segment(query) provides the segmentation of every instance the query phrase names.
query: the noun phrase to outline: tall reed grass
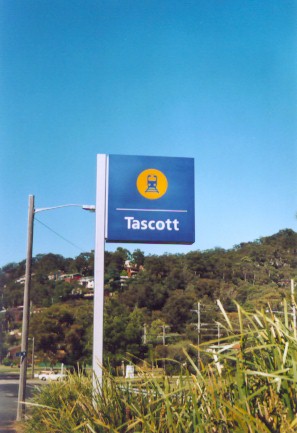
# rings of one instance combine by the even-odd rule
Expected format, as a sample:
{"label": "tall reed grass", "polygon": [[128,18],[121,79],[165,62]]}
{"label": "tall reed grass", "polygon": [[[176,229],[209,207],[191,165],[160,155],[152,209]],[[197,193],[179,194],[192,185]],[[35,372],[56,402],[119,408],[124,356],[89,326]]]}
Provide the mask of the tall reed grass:
{"label": "tall reed grass", "polygon": [[142,381],[134,381],[119,382],[106,372],[101,392],[95,396],[92,395],[92,378],[81,374],[72,375],[65,381],[41,387],[30,404],[29,417],[26,423],[26,433],[99,433],[103,432],[120,433],[128,432],[165,433],[284,433],[297,432],[297,342],[295,332],[292,326],[286,304],[282,321],[271,312],[248,313],[238,306],[236,320],[231,322],[226,312],[221,307],[225,320],[224,326],[228,336],[223,340],[200,345],[199,349],[204,361],[198,368],[197,361],[188,355],[188,369],[177,377],[164,376],[157,378],[150,374],[143,374]]}

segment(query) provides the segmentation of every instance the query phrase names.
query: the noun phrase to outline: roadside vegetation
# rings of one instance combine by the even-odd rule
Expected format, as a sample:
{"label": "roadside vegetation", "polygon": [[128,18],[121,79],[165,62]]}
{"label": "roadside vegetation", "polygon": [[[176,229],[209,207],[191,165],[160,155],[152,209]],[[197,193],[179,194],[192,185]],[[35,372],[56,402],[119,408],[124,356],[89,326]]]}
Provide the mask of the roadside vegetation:
{"label": "roadside vegetation", "polygon": [[197,366],[197,356],[193,357],[185,353],[188,365],[179,364],[180,375],[176,376],[165,375],[157,377],[149,373],[143,374],[140,380],[117,381],[110,373],[105,372],[103,386],[100,393],[93,394],[92,377],[79,373],[69,376],[66,381],[51,384],[40,388],[29,405],[29,418],[26,424],[26,433],[99,433],[103,432],[120,433],[128,432],[161,433],[288,433],[297,432],[297,348],[296,331],[293,326],[292,319],[285,302],[281,320],[272,312],[259,311],[251,314],[237,305],[236,315],[231,323],[228,313],[221,307],[227,336],[223,340],[211,342],[212,352],[209,344],[201,344],[198,349],[203,352],[206,361]]}
{"label": "roadside vegetation", "polygon": [[[147,257],[139,250],[132,252],[119,247],[114,253],[105,252],[104,377],[102,392],[93,393],[92,378],[87,367],[91,365],[92,347],[93,299],[76,281],[62,281],[51,277],[59,273],[78,274],[88,277],[94,275],[94,253],[84,253],[72,260],[53,254],[35,256],[33,262],[32,289],[32,304],[30,322],[30,348],[35,341],[35,362],[50,366],[60,363],[72,367],[68,379],[39,387],[28,407],[28,419],[25,426],[26,433],[127,433],[286,433],[297,432],[297,360],[296,309],[293,280],[297,281],[297,233],[291,230],[283,230],[274,235],[238,245],[229,250],[218,248],[206,251],[194,251],[187,254],[167,254]],[[10,349],[16,348],[20,341],[24,262],[17,264],[9,264],[0,270],[0,362],[11,365]],[[124,366],[133,363],[138,376],[132,380],[124,378]]]}
{"label": "roadside vegetation", "polygon": [[[217,248],[205,251],[195,251],[185,254],[144,255],[139,249],[132,253],[120,247],[114,252],[105,252],[105,271],[104,364],[111,367],[113,374],[121,374],[122,362],[146,363],[153,367],[164,368],[164,363],[159,359],[164,358],[174,360],[166,362],[165,367],[168,374],[178,374],[178,364],[187,362],[185,351],[194,357],[193,344],[208,342],[218,337],[222,339],[229,335],[220,324],[223,315],[216,302],[219,298],[232,321],[236,311],[233,301],[237,302],[247,311],[254,311],[269,304],[274,311],[281,311],[284,299],[290,304],[291,296],[290,280],[297,279],[297,233],[288,229],[271,236],[239,244],[228,250]],[[91,294],[76,280],[67,281],[56,278],[62,274],[78,274],[89,279],[94,273],[94,253],[81,253],[74,260],[53,254],[37,255],[33,260],[32,274],[29,358],[34,336],[36,365],[41,362],[49,366],[59,363],[70,366],[91,365],[92,349],[93,300]],[[2,362],[10,365],[12,358],[6,356],[10,347],[16,347],[20,341],[23,289],[22,278],[24,274],[25,262],[9,264],[0,269],[0,355]],[[198,321],[201,325],[198,336]],[[203,362],[206,355],[201,354]],[[17,364],[19,359],[12,359]]]}

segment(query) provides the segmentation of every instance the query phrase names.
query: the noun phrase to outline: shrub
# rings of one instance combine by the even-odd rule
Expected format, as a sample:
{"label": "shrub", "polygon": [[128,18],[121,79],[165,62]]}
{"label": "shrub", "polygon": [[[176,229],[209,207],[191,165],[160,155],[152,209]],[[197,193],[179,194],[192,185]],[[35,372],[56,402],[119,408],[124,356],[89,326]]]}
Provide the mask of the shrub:
{"label": "shrub", "polygon": [[210,361],[197,367],[195,358],[185,354],[194,374],[183,368],[183,374],[177,377],[162,376],[158,378],[144,372],[141,379],[118,382],[106,372],[104,376],[103,386],[99,393],[93,394],[91,377],[78,374],[69,377],[67,381],[48,385],[44,387],[35,395],[26,428],[27,433],[73,433],[99,433],[103,432],[120,433],[186,433],[289,433],[297,431],[297,350],[296,330],[292,328],[286,308],[283,323],[271,313],[258,312],[254,314],[247,313],[238,306],[236,323],[230,321],[226,312],[222,309],[226,324],[225,328],[229,335],[222,341],[214,341],[210,351],[209,344],[200,345],[199,349]]}

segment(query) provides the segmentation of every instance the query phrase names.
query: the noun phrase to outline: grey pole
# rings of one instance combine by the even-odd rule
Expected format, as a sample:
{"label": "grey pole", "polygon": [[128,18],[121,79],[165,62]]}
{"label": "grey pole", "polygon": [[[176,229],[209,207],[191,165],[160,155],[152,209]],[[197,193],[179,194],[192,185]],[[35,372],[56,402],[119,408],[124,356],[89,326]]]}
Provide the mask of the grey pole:
{"label": "grey pole", "polygon": [[200,307],[201,305],[199,301],[197,304],[197,316],[198,314],[197,323],[197,341],[198,345],[197,358],[197,362],[198,370],[200,370],[200,341],[201,323],[201,316]]}
{"label": "grey pole", "polygon": [[200,347],[199,349],[200,343],[201,324],[201,303],[199,302],[197,302],[197,310],[190,310],[192,311],[196,313],[197,313],[197,352],[197,365],[199,371],[200,369]]}
{"label": "grey pole", "polygon": [[146,345],[147,343],[147,327],[146,323],[144,323],[143,328],[143,344]]}
{"label": "grey pole", "polygon": [[294,279],[291,279],[291,298],[292,302],[293,318],[293,324],[294,336],[296,339],[296,333],[297,335],[296,328],[296,306],[294,292]]}
{"label": "grey pole", "polygon": [[103,378],[103,323],[104,301],[104,263],[105,241],[106,205],[108,159],[107,155],[99,154],[97,156],[97,180],[96,203],[96,230],[95,253],[95,264],[94,275],[95,279],[94,300],[93,338],[93,395],[100,394],[102,390]]}
{"label": "grey pole", "polygon": [[28,220],[27,243],[26,270],[25,275],[25,283],[24,292],[23,311],[22,330],[21,349],[22,355],[20,359],[20,365],[19,388],[18,396],[17,415],[17,421],[21,421],[25,414],[26,385],[27,367],[28,339],[30,309],[30,296],[31,274],[32,253],[33,239],[34,208],[34,196],[30,194],[29,199]]}
{"label": "grey pole", "polygon": [[34,362],[35,350],[35,338],[33,335],[32,340],[32,372],[31,376],[33,380],[34,379],[35,367],[34,363],[35,361]]}

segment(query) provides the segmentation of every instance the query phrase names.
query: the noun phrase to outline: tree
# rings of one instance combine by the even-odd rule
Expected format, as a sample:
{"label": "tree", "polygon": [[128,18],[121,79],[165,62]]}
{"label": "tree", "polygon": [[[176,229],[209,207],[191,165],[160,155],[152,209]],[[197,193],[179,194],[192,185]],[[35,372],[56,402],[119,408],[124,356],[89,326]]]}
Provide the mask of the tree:
{"label": "tree", "polygon": [[144,346],[143,341],[143,332],[145,319],[144,318],[143,310],[138,308],[134,308],[134,309],[129,315],[125,335],[127,342],[126,352],[139,359],[139,358],[143,358],[148,348]]}
{"label": "tree", "polygon": [[39,274],[46,276],[54,271],[61,270],[65,271],[65,260],[63,256],[56,254],[50,253],[48,254],[40,254],[36,255],[33,259],[33,264],[32,269],[34,273]]}
{"label": "tree", "polygon": [[94,274],[94,251],[93,251],[89,253],[87,252],[81,253],[80,255],[75,258],[74,262],[77,272],[85,276],[93,276]]}
{"label": "tree", "polygon": [[15,307],[16,307],[23,304],[23,299],[24,287],[21,283],[17,283],[13,280],[14,281],[9,281],[5,286],[5,290],[3,290],[3,300],[2,300],[4,308]]}
{"label": "tree", "polygon": [[139,268],[139,267],[144,265],[145,258],[144,254],[140,249],[136,249],[132,254],[131,259],[134,264]]}
{"label": "tree", "polygon": [[91,354],[89,341],[90,335],[88,331],[92,323],[92,315],[90,311],[89,305],[82,301],[74,303],[54,305],[40,312],[33,315],[30,322],[31,335],[35,337],[35,343],[36,351],[41,358],[49,361],[54,365],[57,361],[72,364],[79,362],[90,362],[91,358]]}
{"label": "tree", "polygon": [[191,292],[190,293],[180,290],[175,290],[168,299],[163,309],[163,313],[166,318],[168,323],[171,325],[172,331],[177,332],[183,332],[187,323],[192,319],[192,314],[191,310],[195,301],[196,301],[195,295]]}
{"label": "tree", "polygon": [[161,280],[157,277],[148,273],[149,272],[144,272],[139,274],[128,282],[128,287],[123,294],[120,295],[121,301],[127,305],[133,308],[136,306],[140,308],[147,308],[150,310],[161,310],[165,303],[168,296],[168,291]]}
{"label": "tree", "polygon": [[[166,343],[166,328],[167,330],[170,328],[169,326],[164,320],[160,319],[155,319],[151,324],[149,328],[148,335],[148,339],[150,343],[157,344],[161,341],[164,346]],[[165,337],[163,333],[163,331],[165,333]]]}
{"label": "tree", "polygon": [[126,330],[129,320],[129,311],[126,306],[119,303],[117,299],[111,298],[106,300],[105,304],[104,313],[104,361],[105,365],[111,364],[113,366],[120,364],[123,359],[126,358],[126,347],[127,343],[126,338]]}

